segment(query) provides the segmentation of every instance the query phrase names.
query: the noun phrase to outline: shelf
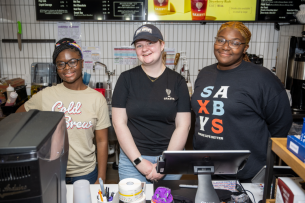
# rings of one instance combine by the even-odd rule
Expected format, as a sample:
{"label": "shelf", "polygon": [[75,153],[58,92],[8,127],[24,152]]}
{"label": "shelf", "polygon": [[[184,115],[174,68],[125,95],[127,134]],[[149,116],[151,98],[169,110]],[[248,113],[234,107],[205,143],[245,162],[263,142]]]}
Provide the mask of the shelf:
{"label": "shelf", "polygon": [[304,180],[305,180],[305,172],[304,174],[305,168],[305,164],[300,160],[292,153],[288,150],[286,146],[287,144],[287,138],[271,138],[272,142],[272,151],[276,154],[288,165]]}
{"label": "shelf", "polygon": [[304,163],[300,160],[292,153],[287,149],[287,138],[271,138],[268,143],[267,155],[266,166],[266,170],[264,184],[263,202],[274,203],[275,203],[275,201],[271,199],[267,199],[270,198],[271,191],[271,187],[273,176],[273,170],[275,155],[276,155],[282,159],[287,165],[291,167],[293,171],[299,175],[304,181],[305,179],[305,163]]}

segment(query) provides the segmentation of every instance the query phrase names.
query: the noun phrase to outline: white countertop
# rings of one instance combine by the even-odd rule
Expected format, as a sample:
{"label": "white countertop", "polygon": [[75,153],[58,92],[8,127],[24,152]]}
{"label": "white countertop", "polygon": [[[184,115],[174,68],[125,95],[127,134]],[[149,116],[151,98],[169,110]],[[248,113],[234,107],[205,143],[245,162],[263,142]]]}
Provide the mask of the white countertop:
{"label": "white countertop", "polygon": [[[245,190],[248,190],[252,192],[255,198],[256,203],[260,200],[264,199],[263,198],[263,195],[261,190],[257,184],[245,183],[242,184]],[[92,203],[96,203],[97,201],[97,195],[99,188],[100,190],[100,185],[96,184],[92,185],[90,185],[91,197]],[[72,184],[68,184],[66,185],[67,191],[67,203],[73,203],[73,186]],[[153,184],[146,184],[145,192],[146,198],[147,200],[151,200],[151,196],[152,197],[154,192],[153,189]],[[109,192],[115,192],[115,194],[118,190],[118,185],[116,184],[105,184],[105,187],[109,187]],[[248,192],[247,192],[249,196],[253,203],[254,203],[252,195]]]}
{"label": "white countertop", "polygon": [[[96,203],[97,201],[97,195],[100,188],[100,185],[98,184],[92,184],[91,186],[90,184],[91,197],[92,203]],[[72,184],[68,184],[66,185],[67,191],[67,203],[73,203],[73,186]],[[153,195],[153,184],[146,184],[145,191],[146,199],[149,200],[150,200]],[[105,184],[105,188],[108,187],[109,187],[109,192],[111,195],[111,192],[118,192],[118,184]]]}

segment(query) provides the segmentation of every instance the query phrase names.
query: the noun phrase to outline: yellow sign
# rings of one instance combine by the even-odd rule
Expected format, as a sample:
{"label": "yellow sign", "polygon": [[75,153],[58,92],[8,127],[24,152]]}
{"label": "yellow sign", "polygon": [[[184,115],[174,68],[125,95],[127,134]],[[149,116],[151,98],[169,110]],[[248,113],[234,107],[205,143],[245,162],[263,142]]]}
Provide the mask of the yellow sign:
{"label": "yellow sign", "polygon": [[256,13],[256,4],[257,0],[148,0],[148,21],[190,21],[194,20],[201,21],[255,21]]}

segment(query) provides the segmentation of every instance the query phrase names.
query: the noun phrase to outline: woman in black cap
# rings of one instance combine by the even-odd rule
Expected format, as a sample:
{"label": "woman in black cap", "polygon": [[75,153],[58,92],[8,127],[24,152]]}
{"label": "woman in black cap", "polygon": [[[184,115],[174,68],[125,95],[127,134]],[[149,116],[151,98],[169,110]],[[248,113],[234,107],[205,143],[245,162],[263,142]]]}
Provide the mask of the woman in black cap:
{"label": "woman in black cap", "polygon": [[113,123],[121,148],[119,164],[119,172],[120,180],[127,178],[136,178],[142,181],[147,182],[160,179],[171,180],[180,179],[181,175],[164,175],[156,173],[155,167],[159,156],[166,150],[183,150],[187,138],[190,125],[190,99],[185,79],[179,74],[166,67],[162,62],[162,54],[164,50],[164,43],[162,35],[158,28],[150,24],[146,24],[138,28],[135,32],[132,43],[135,47],[136,53],[142,65],[136,67],[121,74],[115,87],[112,100],[112,115]]}
{"label": "woman in black cap", "polygon": [[[100,176],[105,182],[106,176],[106,169],[108,154],[108,129],[110,123],[107,104],[105,98],[98,92],[85,85],[82,80],[82,76],[83,60],[81,48],[73,39],[65,38],[60,40],[56,43],[53,55],[53,63],[56,64],[58,74],[63,81],[62,83],[52,87],[48,87],[37,93],[33,97],[17,110],[17,112],[24,112],[32,109],[36,109],[44,111],[59,111],[65,113],[66,124],[69,140],[69,155],[66,176],[66,182],[71,184],[80,179],[86,179],[92,184],[97,183]],[[94,134],[96,137],[97,153],[98,167],[96,167],[95,145],[93,143]]]}

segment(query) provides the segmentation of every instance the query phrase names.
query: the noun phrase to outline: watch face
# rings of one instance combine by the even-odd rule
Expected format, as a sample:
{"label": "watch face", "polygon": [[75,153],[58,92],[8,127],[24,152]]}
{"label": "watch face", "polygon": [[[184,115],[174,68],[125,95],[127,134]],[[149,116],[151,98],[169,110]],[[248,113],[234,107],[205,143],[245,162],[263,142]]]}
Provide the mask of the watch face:
{"label": "watch face", "polygon": [[134,164],[137,165],[142,161],[138,158],[134,160]]}

